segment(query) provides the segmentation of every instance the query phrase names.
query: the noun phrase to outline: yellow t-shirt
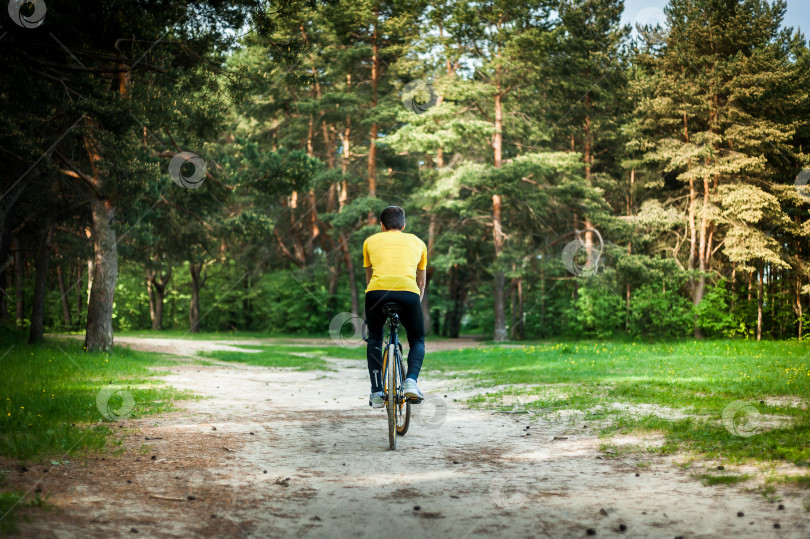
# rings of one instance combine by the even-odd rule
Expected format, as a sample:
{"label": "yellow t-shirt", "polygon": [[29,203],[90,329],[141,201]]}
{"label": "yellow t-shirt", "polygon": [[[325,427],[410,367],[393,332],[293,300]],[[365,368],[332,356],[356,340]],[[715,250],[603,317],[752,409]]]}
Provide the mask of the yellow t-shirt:
{"label": "yellow t-shirt", "polygon": [[364,267],[373,267],[372,277],[365,292],[376,290],[405,291],[411,291],[419,294],[420,290],[416,283],[416,271],[425,269],[427,264],[427,250],[424,242],[415,235],[397,230],[391,230],[375,234],[366,239],[363,246]]}

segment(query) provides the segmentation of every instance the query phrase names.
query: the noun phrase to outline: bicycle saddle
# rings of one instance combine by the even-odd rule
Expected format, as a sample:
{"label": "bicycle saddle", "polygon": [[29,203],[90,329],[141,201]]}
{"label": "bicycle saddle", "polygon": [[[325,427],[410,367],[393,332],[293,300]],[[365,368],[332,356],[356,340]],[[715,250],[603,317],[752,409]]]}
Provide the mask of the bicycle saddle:
{"label": "bicycle saddle", "polygon": [[390,302],[383,305],[382,309],[384,314],[387,316],[391,314],[397,314],[400,308],[399,304],[394,302]]}

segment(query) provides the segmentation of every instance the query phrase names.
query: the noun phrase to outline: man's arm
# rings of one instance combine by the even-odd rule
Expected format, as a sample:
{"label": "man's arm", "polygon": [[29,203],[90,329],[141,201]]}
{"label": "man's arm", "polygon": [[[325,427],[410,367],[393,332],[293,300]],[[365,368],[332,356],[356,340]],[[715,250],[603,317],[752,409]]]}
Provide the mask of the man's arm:
{"label": "man's arm", "polygon": [[417,269],[416,274],[416,282],[418,287],[420,291],[420,301],[423,299],[425,290],[426,282],[426,269]]}
{"label": "man's arm", "polygon": [[365,266],[366,281],[368,287],[368,283],[369,284],[373,274],[373,268],[370,266],[366,267]]}

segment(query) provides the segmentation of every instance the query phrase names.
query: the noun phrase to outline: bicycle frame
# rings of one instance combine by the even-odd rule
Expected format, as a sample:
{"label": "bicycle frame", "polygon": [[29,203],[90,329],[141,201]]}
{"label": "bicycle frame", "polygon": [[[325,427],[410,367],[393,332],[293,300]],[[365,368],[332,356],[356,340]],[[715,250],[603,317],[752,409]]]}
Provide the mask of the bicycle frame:
{"label": "bicycle frame", "polygon": [[403,364],[404,360],[402,347],[398,335],[399,317],[396,310],[386,309],[388,332],[383,343],[383,375],[382,379],[386,405],[388,413],[389,439],[390,449],[396,449],[396,441],[397,435],[405,435],[409,427],[411,402],[420,402],[405,397],[404,390],[405,369]]}
{"label": "bicycle frame", "polygon": [[[401,361],[399,358],[402,354],[402,349],[398,337],[398,333],[399,317],[397,313],[391,313],[388,317],[388,333],[383,343],[383,350],[387,350],[390,344],[393,343],[396,349],[400,351],[400,354],[394,358],[389,358],[389,360],[394,359],[396,362],[395,369],[401,369]],[[386,385],[387,377],[387,369],[383,367],[383,387],[390,387]]]}

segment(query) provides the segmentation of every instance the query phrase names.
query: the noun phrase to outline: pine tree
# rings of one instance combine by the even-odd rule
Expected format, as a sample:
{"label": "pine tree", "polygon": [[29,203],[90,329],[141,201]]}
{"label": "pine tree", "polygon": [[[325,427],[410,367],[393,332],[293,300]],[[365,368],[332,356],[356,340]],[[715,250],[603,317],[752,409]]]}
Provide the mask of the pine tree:
{"label": "pine tree", "polygon": [[[686,269],[691,272],[690,290],[694,306],[698,305],[704,294],[708,272],[724,269],[714,256],[720,246],[740,271],[754,271],[757,266],[748,263],[757,260],[760,277],[764,262],[780,268],[786,264],[778,246],[770,237],[771,220],[765,218],[764,208],[774,204],[769,186],[786,168],[792,168],[798,157],[790,142],[797,129],[797,122],[770,115],[758,102],[768,95],[768,107],[788,105],[794,97],[778,89],[795,75],[795,66],[786,53],[790,34],[779,30],[785,7],[784,2],[768,3],[762,0],[740,0],[725,2],[706,0],[673,0],[665,10],[669,29],[660,45],[653,44],[639,60],[647,69],[647,75],[638,81],[644,95],[636,109],[639,129],[650,149],[645,158],[660,164],[663,171],[672,174],[687,187],[687,222],[689,242]],[[695,335],[701,335],[696,324]]]}

